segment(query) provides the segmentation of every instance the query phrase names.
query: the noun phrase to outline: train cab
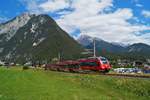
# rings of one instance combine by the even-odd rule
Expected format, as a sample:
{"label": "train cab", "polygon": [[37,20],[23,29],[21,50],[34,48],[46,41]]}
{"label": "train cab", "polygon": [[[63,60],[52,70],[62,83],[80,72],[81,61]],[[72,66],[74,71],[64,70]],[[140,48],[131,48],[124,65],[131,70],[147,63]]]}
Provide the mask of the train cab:
{"label": "train cab", "polygon": [[90,57],[92,58],[81,59],[79,60],[80,64],[80,68],[83,70],[88,70],[99,71],[103,71],[108,72],[111,68],[111,67],[108,60],[104,57]]}
{"label": "train cab", "polygon": [[98,57],[100,65],[99,68],[99,70],[106,70],[104,71],[108,70],[108,72],[111,68],[111,66],[108,60],[106,59],[108,58],[102,57]]}

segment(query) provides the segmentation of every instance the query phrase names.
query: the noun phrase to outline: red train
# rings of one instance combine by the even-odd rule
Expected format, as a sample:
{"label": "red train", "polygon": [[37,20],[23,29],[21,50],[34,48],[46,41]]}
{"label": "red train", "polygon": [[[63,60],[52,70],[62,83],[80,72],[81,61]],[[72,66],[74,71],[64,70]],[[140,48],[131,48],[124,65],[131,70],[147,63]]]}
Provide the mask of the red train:
{"label": "red train", "polygon": [[91,71],[96,71],[105,72],[109,72],[109,71],[111,68],[111,66],[108,60],[104,57],[92,57],[90,58],[81,59],[74,61],[70,60],[64,61],[59,62],[55,64],[47,64],[45,67],[46,71],[48,69],[52,70],[63,71],[76,72]]}

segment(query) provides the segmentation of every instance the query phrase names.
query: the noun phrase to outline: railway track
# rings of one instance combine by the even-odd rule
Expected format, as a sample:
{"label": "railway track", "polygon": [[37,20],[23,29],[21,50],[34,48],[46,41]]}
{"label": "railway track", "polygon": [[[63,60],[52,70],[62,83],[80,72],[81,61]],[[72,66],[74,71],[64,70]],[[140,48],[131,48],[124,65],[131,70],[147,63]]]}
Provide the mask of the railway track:
{"label": "railway track", "polygon": [[110,76],[118,77],[129,78],[141,78],[150,79],[150,75],[146,75],[132,74],[124,74],[110,73],[100,73],[94,72],[88,73],[89,72],[85,73],[81,73],[79,74],[84,74],[97,75]]}
{"label": "railway track", "polygon": [[62,71],[58,70],[60,71],[56,70],[50,70],[52,71],[56,71],[61,72],[70,73],[83,74],[96,75],[110,76],[118,77],[129,78],[141,78],[150,79],[150,75],[146,75],[134,74],[126,74],[112,73],[101,73],[93,71],[88,71],[76,72]]}
{"label": "railway track", "polygon": [[150,79],[150,75],[143,75],[131,74],[115,74],[109,73],[104,75],[109,76],[124,77],[125,79],[125,77],[130,78],[143,78]]}

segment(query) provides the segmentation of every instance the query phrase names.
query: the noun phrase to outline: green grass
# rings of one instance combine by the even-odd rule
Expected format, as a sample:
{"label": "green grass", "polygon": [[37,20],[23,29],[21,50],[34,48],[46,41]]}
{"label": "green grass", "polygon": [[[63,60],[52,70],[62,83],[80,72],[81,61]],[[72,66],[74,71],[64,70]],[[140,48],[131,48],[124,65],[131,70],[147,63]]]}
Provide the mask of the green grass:
{"label": "green grass", "polygon": [[83,74],[85,75],[77,74],[65,73],[61,72],[57,72],[38,70],[33,69],[27,70],[23,70],[20,68],[0,68],[0,100],[149,100],[150,98],[150,80],[144,79],[122,78],[111,77],[107,76],[89,75]]}

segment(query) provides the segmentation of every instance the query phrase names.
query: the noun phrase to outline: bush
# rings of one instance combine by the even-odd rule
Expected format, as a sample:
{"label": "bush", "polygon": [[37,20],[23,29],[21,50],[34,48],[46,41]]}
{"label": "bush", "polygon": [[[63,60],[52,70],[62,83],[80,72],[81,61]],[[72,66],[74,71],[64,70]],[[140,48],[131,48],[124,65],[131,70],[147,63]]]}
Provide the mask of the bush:
{"label": "bush", "polygon": [[23,66],[23,70],[26,70],[30,68],[27,66]]}

